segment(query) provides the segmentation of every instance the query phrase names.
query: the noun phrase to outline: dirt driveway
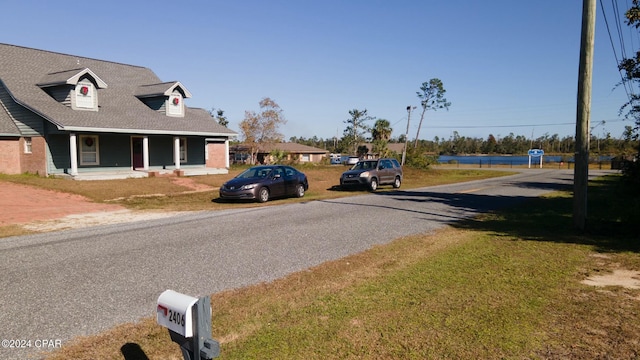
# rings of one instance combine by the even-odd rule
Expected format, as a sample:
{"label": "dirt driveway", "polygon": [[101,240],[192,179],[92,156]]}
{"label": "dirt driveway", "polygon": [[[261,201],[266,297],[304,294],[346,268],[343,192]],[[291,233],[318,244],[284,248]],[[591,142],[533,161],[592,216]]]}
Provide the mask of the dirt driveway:
{"label": "dirt driveway", "polygon": [[28,223],[36,221],[58,219],[73,214],[78,214],[119,211],[124,210],[123,206],[108,204],[100,204],[92,202],[82,196],[42,189],[34,187],[6,182],[0,182],[0,226]]}
{"label": "dirt driveway", "polygon": [[[132,221],[157,219],[171,216],[181,213],[173,211],[133,211],[119,205],[95,203],[84,197],[77,195],[6,182],[0,182],[0,226],[16,224],[26,229],[39,232],[128,222]],[[173,182],[192,191],[210,191],[211,187],[197,183],[189,178],[173,178]]]}

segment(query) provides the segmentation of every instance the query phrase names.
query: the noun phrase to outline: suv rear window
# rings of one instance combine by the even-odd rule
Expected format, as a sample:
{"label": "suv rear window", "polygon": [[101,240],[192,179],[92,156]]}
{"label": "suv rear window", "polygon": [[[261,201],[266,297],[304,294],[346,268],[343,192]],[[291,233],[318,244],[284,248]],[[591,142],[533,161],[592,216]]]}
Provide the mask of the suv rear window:
{"label": "suv rear window", "polygon": [[393,168],[393,165],[391,161],[389,160],[381,160],[380,165],[380,169],[388,169]]}

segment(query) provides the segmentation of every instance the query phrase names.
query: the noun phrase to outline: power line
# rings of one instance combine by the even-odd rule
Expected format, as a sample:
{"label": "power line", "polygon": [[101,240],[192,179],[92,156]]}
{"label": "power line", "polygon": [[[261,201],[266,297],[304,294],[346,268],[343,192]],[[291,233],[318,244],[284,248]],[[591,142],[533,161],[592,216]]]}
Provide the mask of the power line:
{"label": "power line", "polygon": [[613,10],[617,34],[618,32],[618,39],[620,44],[621,56],[624,59],[628,58],[627,57],[625,46],[625,44],[623,40],[623,35],[621,22],[620,17],[620,13],[618,5],[617,0],[612,0],[612,4],[614,11]]}
{"label": "power line", "polygon": [[448,129],[452,128],[453,129],[462,128],[466,129],[483,128],[498,128],[521,127],[545,126],[575,125],[575,122],[571,122],[567,123],[563,123],[545,124],[511,125],[479,125],[457,126],[433,126],[423,127],[429,129]]}
{"label": "power line", "polygon": [[[614,7],[614,13],[616,16],[616,23],[620,41],[622,58],[627,59],[628,58],[626,49],[627,43],[624,36],[622,20],[620,15],[625,13],[624,11],[620,11],[620,8],[618,4],[618,0],[612,0],[612,4]],[[627,85],[628,84],[631,95],[630,99],[633,98],[636,92],[634,90],[634,82],[630,81],[626,81]],[[629,37],[632,49],[634,49],[633,40],[633,32],[631,32]],[[627,8],[631,8],[628,2],[627,3]],[[632,27],[630,26],[626,26],[631,31]]]}
{"label": "power line", "polygon": [[[632,49],[636,49],[638,46],[635,44],[639,44],[638,39],[640,35],[636,30],[635,32],[635,27],[629,26],[627,26],[627,27],[629,31],[629,36],[631,47]],[[631,4],[629,4],[629,0],[626,0],[626,8],[629,9],[631,8]]]}
{"label": "power line", "polygon": [[[602,0],[599,1],[608,34],[616,64],[617,68],[620,62],[615,47],[606,13],[604,5]],[[618,69],[621,79],[621,83],[623,86],[629,100],[631,100],[633,91],[632,92],[631,86],[625,79],[621,69],[619,67]],[[615,15],[618,12],[614,10],[614,18],[616,19],[616,27],[618,30],[618,36],[620,40],[621,48],[622,46],[621,53],[623,54],[625,53],[624,48],[624,44],[621,39],[622,37],[620,28],[619,23],[619,17]],[[626,58],[624,54],[622,58]],[[612,6],[614,1],[612,0]]]}
{"label": "power line", "polygon": [[[458,126],[454,125],[440,126],[427,126],[422,128],[429,129],[465,129],[488,128],[502,128],[525,127],[553,126],[562,126],[575,125],[575,122],[566,122],[564,123],[537,123],[533,124],[511,125],[464,125]],[[605,123],[628,121],[624,119],[614,119],[612,120],[600,120]]]}

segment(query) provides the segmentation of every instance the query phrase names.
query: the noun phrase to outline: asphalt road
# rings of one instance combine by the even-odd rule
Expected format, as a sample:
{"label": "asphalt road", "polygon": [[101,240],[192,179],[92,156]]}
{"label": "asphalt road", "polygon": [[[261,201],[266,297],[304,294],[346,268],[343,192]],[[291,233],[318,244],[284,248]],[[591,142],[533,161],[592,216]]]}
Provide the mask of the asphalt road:
{"label": "asphalt road", "polygon": [[[0,347],[0,359],[35,357],[47,339],[58,345],[76,336],[96,334],[119,324],[155,315],[157,297],[167,288],[196,297],[225,290],[272,280],[321,263],[353,254],[406,235],[429,232],[450,223],[498,208],[508,206],[553,190],[572,188],[573,171],[530,169],[513,176],[451,185],[371,194],[339,199],[290,204],[256,208],[192,213],[159,220],[104,226],[29,236],[0,239],[1,293],[0,331],[1,339],[31,341],[31,348],[22,349]],[[591,171],[591,176],[603,173]]]}

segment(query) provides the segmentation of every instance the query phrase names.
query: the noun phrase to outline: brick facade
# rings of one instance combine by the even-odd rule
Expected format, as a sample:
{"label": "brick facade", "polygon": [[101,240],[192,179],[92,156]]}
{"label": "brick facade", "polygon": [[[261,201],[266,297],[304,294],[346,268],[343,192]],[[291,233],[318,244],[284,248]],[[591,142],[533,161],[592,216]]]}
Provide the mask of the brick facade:
{"label": "brick facade", "polygon": [[25,145],[25,138],[20,138],[20,151],[21,157],[20,161],[21,167],[21,173],[29,173],[38,174],[43,176],[47,176],[46,163],[46,143],[43,137],[31,137],[31,153],[27,153],[24,151]]}
{"label": "brick facade", "polygon": [[9,174],[13,174],[32,173],[47,176],[46,165],[46,144],[43,137],[31,137],[31,153],[27,153],[25,149],[25,138],[5,139],[0,139],[0,167],[2,173]]}
{"label": "brick facade", "polygon": [[211,168],[226,168],[227,154],[224,143],[209,143],[205,146],[207,146],[208,157],[206,161],[206,167]]}
{"label": "brick facade", "polygon": [[0,168],[2,173],[9,174],[19,174],[22,172],[20,162],[21,143],[20,139],[15,138],[13,139],[0,139]]}

